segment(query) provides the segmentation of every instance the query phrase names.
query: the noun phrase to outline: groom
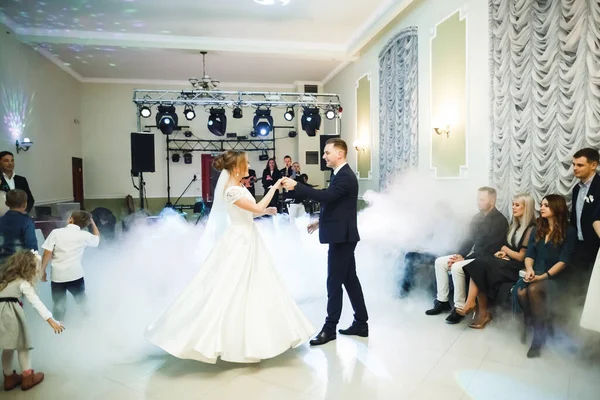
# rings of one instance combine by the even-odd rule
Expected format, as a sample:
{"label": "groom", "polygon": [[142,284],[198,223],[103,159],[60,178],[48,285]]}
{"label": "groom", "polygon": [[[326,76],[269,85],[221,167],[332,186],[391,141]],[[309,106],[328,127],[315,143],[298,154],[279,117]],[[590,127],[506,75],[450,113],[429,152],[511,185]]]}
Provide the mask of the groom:
{"label": "groom", "polygon": [[310,198],[321,203],[321,208],[319,220],[310,223],[307,227],[309,234],[320,228],[319,238],[321,243],[329,243],[328,258],[328,266],[327,289],[328,294],[327,317],[321,332],[309,343],[313,345],[321,345],[336,339],[336,328],[342,311],[343,295],[342,285],[345,286],[354,311],[354,322],[349,328],[339,330],[340,334],[368,337],[368,317],[361,286],[356,273],[356,266],[354,253],[359,237],[357,226],[358,181],[354,173],[346,162],[347,146],[343,140],[337,138],[328,140],[324,149],[323,158],[328,166],[334,170],[327,190],[317,190],[285,177],[282,183],[287,191],[295,190],[295,195]]}

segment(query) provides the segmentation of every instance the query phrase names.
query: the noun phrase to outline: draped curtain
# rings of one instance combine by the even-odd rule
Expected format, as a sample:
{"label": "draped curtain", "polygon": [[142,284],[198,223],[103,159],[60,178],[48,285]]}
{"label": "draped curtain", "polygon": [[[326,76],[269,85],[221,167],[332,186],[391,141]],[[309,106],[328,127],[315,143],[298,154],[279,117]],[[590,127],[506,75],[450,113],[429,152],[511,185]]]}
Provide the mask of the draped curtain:
{"label": "draped curtain", "polygon": [[379,189],[384,189],[396,173],[418,166],[418,44],[417,27],[410,27],[403,30],[388,42],[379,55],[379,83],[380,103],[379,162]]}
{"label": "draped curtain", "polygon": [[575,182],[571,169],[572,153],[583,147],[600,148],[600,0],[489,0],[491,97],[491,119],[492,131],[490,180],[499,190],[498,206],[508,215],[512,198],[517,193],[531,193],[538,205],[544,195],[554,193],[568,196]]}

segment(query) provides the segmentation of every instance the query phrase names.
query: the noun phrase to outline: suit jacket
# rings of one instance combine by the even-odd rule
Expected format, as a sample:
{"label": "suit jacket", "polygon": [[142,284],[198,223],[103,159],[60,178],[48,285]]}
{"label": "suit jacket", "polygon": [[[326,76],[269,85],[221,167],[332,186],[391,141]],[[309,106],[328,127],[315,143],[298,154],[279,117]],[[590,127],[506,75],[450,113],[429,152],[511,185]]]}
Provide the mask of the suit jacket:
{"label": "suit jacket", "polygon": [[472,259],[486,255],[494,254],[504,245],[508,228],[508,222],[504,216],[495,208],[486,215],[481,212],[474,216],[471,223],[469,237],[463,244],[458,254],[462,255],[465,260],[470,253]]}
{"label": "suit jacket", "polygon": [[[594,200],[593,202],[584,202],[581,217],[581,228],[584,240],[584,245],[589,252],[592,252],[594,259],[600,245],[600,239],[593,228],[593,222],[598,218],[600,210],[600,177],[597,173],[592,180],[588,193],[588,196],[593,196]],[[577,198],[580,188],[578,183],[573,189],[571,202],[572,206],[570,222],[573,227],[577,230],[577,221],[576,206]]]}
{"label": "suit jacket", "polygon": [[329,187],[325,190],[317,190],[300,183],[296,184],[295,195],[312,199],[321,203],[321,210],[319,218],[319,238],[321,243],[357,243],[360,239],[357,226],[358,181],[355,174],[347,164],[341,168],[335,176],[332,176]]}
{"label": "suit jacket", "polygon": [[[29,213],[33,207],[34,203],[34,198],[29,187],[27,180],[25,177],[18,175],[14,175],[15,189],[19,189],[26,192],[28,198],[27,203],[27,207],[26,211]],[[5,179],[3,174],[0,174],[0,190],[7,192],[11,189]]]}
{"label": "suit jacket", "polygon": [[291,166],[288,168],[285,167],[280,170],[282,177],[295,177],[293,168]]}

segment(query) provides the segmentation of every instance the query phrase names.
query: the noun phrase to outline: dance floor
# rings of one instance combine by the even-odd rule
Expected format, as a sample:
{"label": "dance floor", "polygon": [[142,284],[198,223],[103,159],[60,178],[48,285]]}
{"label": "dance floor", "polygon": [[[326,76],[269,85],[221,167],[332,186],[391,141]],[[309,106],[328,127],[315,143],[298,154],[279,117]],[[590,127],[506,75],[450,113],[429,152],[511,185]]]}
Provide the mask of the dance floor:
{"label": "dance floor", "polygon": [[[34,368],[47,374],[45,381],[29,392],[13,391],[1,394],[2,400],[25,399],[107,399],[111,400],[158,399],[238,400],[243,399],[280,400],[341,399],[438,399],[451,400],[468,399],[481,400],[494,399],[553,400],[598,399],[600,391],[600,362],[580,361],[569,349],[569,342],[559,333],[543,352],[541,359],[526,359],[527,346],[520,343],[517,323],[509,316],[499,317],[481,332],[468,328],[466,321],[457,325],[446,325],[443,316],[430,317],[423,314],[430,302],[423,296],[416,295],[411,298],[370,304],[370,335],[368,339],[338,336],[337,340],[316,348],[306,345],[290,350],[277,358],[252,365],[238,365],[221,362],[215,365],[177,359],[149,345],[133,358],[109,361],[93,355],[103,353],[102,345],[91,337],[86,347],[86,339],[78,337],[77,329],[73,328],[56,338],[47,332],[42,339],[35,337],[36,349],[32,352]],[[321,325],[325,309],[325,298],[303,300],[301,307],[317,327]],[[56,351],[54,347],[59,337],[62,343],[73,343],[76,354],[64,354],[67,350]],[[346,303],[341,327],[351,323],[351,308]],[[32,329],[50,330],[40,322],[32,322]],[[70,324],[75,327],[80,316],[73,311]],[[31,321],[36,315],[28,311]]]}

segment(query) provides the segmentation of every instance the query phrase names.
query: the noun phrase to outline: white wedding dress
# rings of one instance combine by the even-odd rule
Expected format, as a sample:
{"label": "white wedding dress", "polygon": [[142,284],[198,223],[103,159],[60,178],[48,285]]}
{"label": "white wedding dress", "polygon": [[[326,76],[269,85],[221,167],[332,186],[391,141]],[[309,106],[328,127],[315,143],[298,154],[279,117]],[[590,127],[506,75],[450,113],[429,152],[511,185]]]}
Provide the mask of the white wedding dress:
{"label": "white wedding dress", "polygon": [[145,335],[148,340],[178,358],[191,359],[214,364],[219,357],[224,361],[240,363],[251,363],[274,357],[291,348],[299,346],[315,333],[315,328],[303,314],[285,287],[273,264],[269,251],[260,235],[254,222],[252,213],[232,204],[243,197],[255,201],[245,187],[237,186],[224,189],[223,200],[217,200],[217,191],[222,189],[229,175],[225,171],[221,175],[215,193],[215,202],[209,221],[213,213],[218,214],[217,203],[223,201],[228,219],[227,225],[194,278],[156,323],[149,327]]}
{"label": "white wedding dress", "polygon": [[580,325],[584,328],[598,332],[600,332],[600,253],[599,251],[595,262],[590,280]]}

